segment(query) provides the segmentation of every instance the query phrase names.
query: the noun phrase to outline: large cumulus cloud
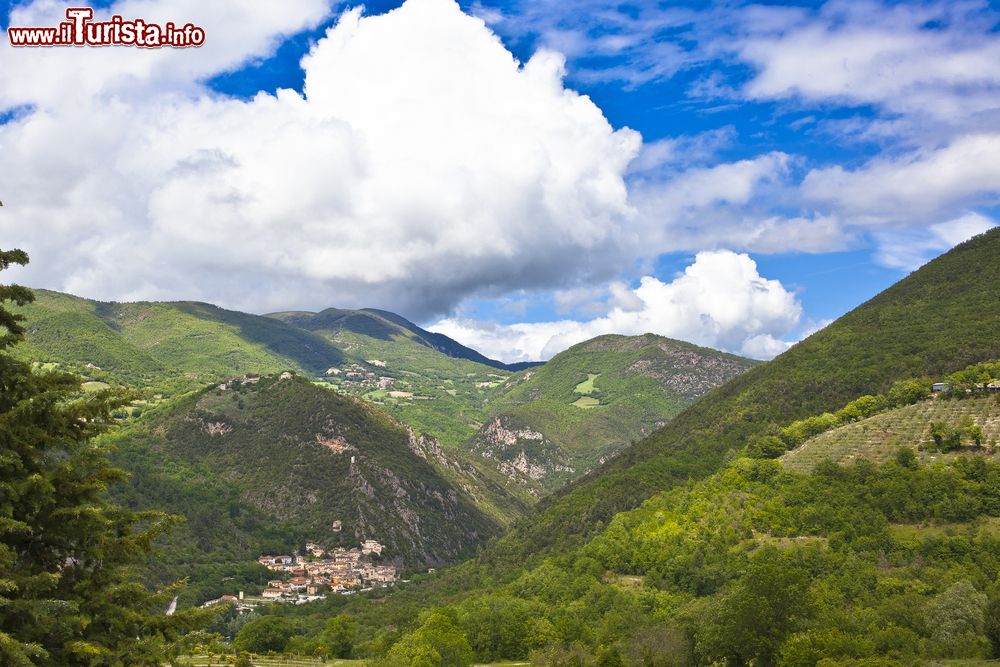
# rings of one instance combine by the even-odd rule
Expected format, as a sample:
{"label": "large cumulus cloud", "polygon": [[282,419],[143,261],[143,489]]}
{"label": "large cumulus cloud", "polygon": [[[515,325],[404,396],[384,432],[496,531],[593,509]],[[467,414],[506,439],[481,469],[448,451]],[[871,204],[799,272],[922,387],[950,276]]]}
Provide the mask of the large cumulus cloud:
{"label": "large cumulus cloud", "polygon": [[[499,294],[509,289],[547,287],[612,277],[639,241],[628,225],[633,216],[623,175],[642,143],[635,131],[612,128],[596,105],[563,85],[563,59],[543,50],[519,64],[481,20],[465,15],[452,0],[412,0],[386,15],[366,17],[357,9],[344,14],[304,59],[305,94],[284,90],[245,101],[214,96],[198,82],[207,74],[254,55],[282,34],[320,21],[327,8],[304,1],[269,34],[262,27],[241,47],[226,40],[211,53],[129,50],[93,49],[3,50],[4,72],[0,77],[0,107],[28,109],[19,118],[0,127],[0,176],[8,208],[2,222],[5,241],[27,248],[35,258],[26,280],[104,298],[203,298],[259,312],[271,308],[380,305],[420,318],[447,311],[469,294]],[[27,25],[54,21],[57,13],[46,3],[11,19]],[[156,3],[120,3],[112,12],[150,17],[164,12]],[[202,15],[196,8],[173,5],[174,18]],[[60,90],[52,75],[62,64],[68,76]]]}

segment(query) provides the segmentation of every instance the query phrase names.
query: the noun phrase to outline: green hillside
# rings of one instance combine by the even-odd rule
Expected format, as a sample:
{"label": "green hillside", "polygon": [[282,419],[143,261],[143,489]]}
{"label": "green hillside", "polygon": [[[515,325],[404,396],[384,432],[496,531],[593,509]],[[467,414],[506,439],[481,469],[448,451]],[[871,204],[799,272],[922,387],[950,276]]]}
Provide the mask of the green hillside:
{"label": "green hillside", "polygon": [[589,543],[551,555],[504,577],[482,564],[468,563],[416,587],[397,592],[378,607],[363,599],[294,613],[275,609],[300,634],[289,643],[306,648],[318,645],[322,619],[343,612],[360,622],[355,654],[410,665],[429,647],[464,646],[470,661],[485,663],[505,660],[557,665],[796,665],[836,667],[917,665],[1000,656],[1000,465],[975,455],[923,466],[915,458],[899,455],[881,465],[862,460],[846,467],[824,462],[811,475],[785,470],[778,461],[735,458],[713,476],[654,495],[636,509],[619,514]]}
{"label": "green hillside", "polygon": [[591,470],[633,442],[650,434],[703,394],[755,365],[753,361],[687,343],[648,334],[641,336],[606,335],[578,344],[559,354],[544,365],[520,373],[498,387],[487,409],[491,417],[468,445],[471,450],[498,462],[513,487],[522,486],[537,496],[556,489]]}
{"label": "green hillside", "polygon": [[[321,332],[331,342],[359,361],[332,370],[324,380],[339,391],[364,398],[383,408],[418,431],[431,433],[449,447],[460,448],[471,438],[488,416],[486,406],[492,394],[491,388],[508,379],[512,373],[464,359],[450,357],[404,336],[383,339],[352,331]],[[372,376],[353,378],[348,376],[352,371]]]}
{"label": "green hillside", "polygon": [[[428,332],[385,310],[345,311],[331,309],[318,314],[286,313],[265,317],[230,311],[207,304],[191,302],[103,303],[45,290],[36,290],[36,302],[18,310],[28,318],[29,329],[26,342],[17,350],[18,357],[41,364],[55,364],[91,379],[172,394],[246,372],[267,373],[295,370],[326,379],[346,393],[363,396],[387,409],[419,432],[432,433],[447,445],[457,447],[469,439],[486,418],[484,407],[489,387],[510,377],[511,371],[446,337]],[[396,385],[388,389],[415,395],[413,399],[394,399],[371,384],[343,382],[344,376],[328,375],[327,370],[354,365],[392,379]],[[382,360],[388,367],[369,364],[364,360]]]}
{"label": "green hillside", "polygon": [[[238,499],[240,506],[251,508],[257,517],[267,517],[271,528],[330,546],[353,546],[365,539],[375,539],[386,545],[385,557],[408,565],[454,562],[474,545],[499,532],[499,523],[480,510],[468,492],[447,480],[431,461],[433,444],[417,437],[385,414],[361,401],[339,395],[288,374],[258,379],[238,379],[159,407],[151,417],[122,436],[123,461],[136,472],[129,495],[137,504],[146,495],[145,480],[160,473],[143,462],[144,452],[151,452],[164,470],[175,464],[196,473],[192,485],[203,479],[228,490],[218,501]],[[190,500],[183,492],[172,498],[156,492],[144,500],[171,511],[188,512]],[[215,551],[226,537],[214,532],[205,539],[205,552]],[[466,480],[465,487],[475,493],[475,487]]]}
{"label": "green hillside", "polygon": [[770,362],[754,368],[708,394],[661,429],[598,470],[543,503],[534,515],[525,519],[501,543],[494,553],[504,559],[574,544],[598,530],[618,512],[634,508],[652,494],[688,479],[707,476],[720,468],[728,452],[737,452],[753,437],[794,420],[839,408],[857,396],[886,391],[894,380],[924,376],[939,377],[975,362],[1000,357],[1000,242],[1000,230],[994,230],[957,246]]}
{"label": "green hillside", "polygon": [[[314,314],[298,312],[275,313],[268,316],[324,337],[358,362],[351,367],[334,368],[325,380],[342,392],[363,397],[380,406],[418,431],[432,434],[448,447],[462,448],[486,419],[490,389],[510,377],[512,370],[446,337],[426,331],[397,315],[381,310],[344,310],[331,308]],[[348,378],[347,372],[374,373],[372,378]]]}
{"label": "green hillside", "polygon": [[[512,506],[500,496],[484,508],[504,524],[521,513],[520,503],[530,502],[593,469],[611,455],[660,426],[706,390],[748,367],[751,362],[703,348],[650,335],[638,337],[605,336],[574,347],[544,365],[517,372],[441,335],[430,333],[397,315],[379,310],[327,310],[317,313],[286,312],[260,317],[193,302],[155,303],[103,303],[39,289],[36,302],[23,309],[29,321],[28,339],[17,354],[45,367],[59,367],[81,374],[88,381],[123,385],[171,396],[218,380],[249,372],[269,374],[292,368],[313,376],[340,392],[365,398],[421,433],[430,434],[455,452],[473,452],[472,463],[492,486],[504,485],[521,500]],[[528,435],[513,446],[500,446],[513,432]]]}
{"label": "green hillside", "polygon": [[104,379],[134,387],[171,388],[189,388],[209,381],[247,372],[271,373],[289,369],[318,373],[343,361],[344,353],[323,338],[272,319],[225,310],[211,305],[191,302],[159,303],[142,302],[122,304],[98,302],[44,290],[35,290],[36,301],[20,310],[27,318],[27,341],[17,352],[18,356],[36,362],[53,363],[95,379]]}

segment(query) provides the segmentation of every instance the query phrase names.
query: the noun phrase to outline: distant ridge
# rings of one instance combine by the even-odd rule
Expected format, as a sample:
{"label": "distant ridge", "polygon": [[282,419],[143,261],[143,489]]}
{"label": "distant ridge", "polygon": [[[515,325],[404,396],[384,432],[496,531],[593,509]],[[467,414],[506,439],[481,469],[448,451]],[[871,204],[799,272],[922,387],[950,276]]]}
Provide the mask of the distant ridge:
{"label": "distant ridge", "polygon": [[537,498],[583,475],[656,429],[713,388],[757,365],[756,361],[648,333],[640,336],[604,335],[576,344],[537,368],[514,376],[498,387],[498,393],[490,401],[490,416],[467,447],[496,463],[515,489],[520,486]]}
{"label": "distant ridge", "polygon": [[344,352],[323,337],[270,318],[228,310],[209,304],[189,301],[116,303],[96,301],[48,290],[34,289],[36,301],[19,310],[28,317],[27,342],[16,352],[28,359],[58,363],[67,369],[135,386],[162,385],[171,378],[192,386],[215,379],[247,372],[268,373],[297,368],[316,375],[345,360]]}
{"label": "distant ridge", "polygon": [[489,358],[443,334],[431,332],[392,312],[369,308],[356,310],[329,308],[317,313],[305,311],[289,311],[270,313],[264,316],[282,321],[293,326],[309,331],[330,333],[345,330],[383,340],[390,340],[395,336],[401,336],[453,358],[464,359],[499,369],[515,372],[540,365],[544,362],[522,362],[510,364]]}

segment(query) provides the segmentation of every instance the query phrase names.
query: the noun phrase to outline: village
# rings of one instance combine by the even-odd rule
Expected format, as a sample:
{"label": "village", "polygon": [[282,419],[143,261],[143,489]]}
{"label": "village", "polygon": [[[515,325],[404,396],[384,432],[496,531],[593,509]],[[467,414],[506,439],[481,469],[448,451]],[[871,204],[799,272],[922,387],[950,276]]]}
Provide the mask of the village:
{"label": "village", "polygon": [[[355,363],[343,368],[331,368],[326,371],[327,377],[337,378],[341,386],[345,388],[388,389],[396,382],[393,377],[378,375],[359,364]],[[386,368],[385,362],[375,359],[365,360],[371,367]]]}
{"label": "village", "polygon": [[206,607],[221,603],[232,603],[242,610],[255,607],[260,604],[279,603],[302,604],[322,599],[329,593],[342,594],[351,594],[393,584],[398,580],[396,568],[390,565],[373,564],[372,556],[381,556],[383,545],[371,539],[363,541],[360,547],[348,549],[340,547],[330,550],[312,542],[305,544],[306,555],[263,555],[258,558],[258,562],[272,572],[282,575],[269,580],[260,596],[247,596],[241,590],[237,596],[228,595],[206,602],[201,606]]}

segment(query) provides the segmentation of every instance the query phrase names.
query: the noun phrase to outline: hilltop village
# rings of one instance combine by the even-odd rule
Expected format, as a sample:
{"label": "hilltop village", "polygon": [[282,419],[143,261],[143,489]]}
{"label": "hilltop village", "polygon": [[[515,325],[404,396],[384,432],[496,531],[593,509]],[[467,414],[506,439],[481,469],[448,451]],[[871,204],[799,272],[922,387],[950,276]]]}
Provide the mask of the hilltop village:
{"label": "hilltop village", "polygon": [[[337,378],[340,384],[345,388],[381,389],[386,390],[392,387],[396,380],[392,377],[379,375],[359,364],[355,363],[342,369],[334,367],[328,369],[325,374],[329,378]],[[371,366],[379,368],[386,368],[386,363],[378,359],[365,360]]]}
{"label": "hilltop village", "polygon": [[365,540],[360,547],[350,549],[338,548],[329,551],[315,543],[306,543],[306,556],[292,555],[262,555],[256,561],[278,576],[268,581],[260,596],[245,596],[241,591],[238,596],[227,595],[205,603],[204,607],[225,602],[232,602],[244,607],[251,607],[257,604],[277,602],[299,604],[322,599],[329,593],[347,594],[390,585],[399,580],[395,566],[372,563],[372,557],[381,555],[384,546],[374,540]]}

